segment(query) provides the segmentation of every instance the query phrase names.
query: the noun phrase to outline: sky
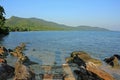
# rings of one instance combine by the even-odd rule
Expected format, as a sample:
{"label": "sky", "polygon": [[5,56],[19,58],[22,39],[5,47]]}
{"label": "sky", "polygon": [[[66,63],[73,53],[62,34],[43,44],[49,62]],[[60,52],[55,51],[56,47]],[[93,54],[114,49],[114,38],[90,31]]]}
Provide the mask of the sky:
{"label": "sky", "polygon": [[42,19],[49,21],[55,22],[60,24],[64,24],[70,26],[77,26],[84,25],[96,27],[107,28],[107,29],[120,31],[120,0],[0,0],[0,5],[4,7],[6,13],[5,17],[8,18],[9,18],[12,16],[16,16],[20,17],[29,18],[34,17]]}

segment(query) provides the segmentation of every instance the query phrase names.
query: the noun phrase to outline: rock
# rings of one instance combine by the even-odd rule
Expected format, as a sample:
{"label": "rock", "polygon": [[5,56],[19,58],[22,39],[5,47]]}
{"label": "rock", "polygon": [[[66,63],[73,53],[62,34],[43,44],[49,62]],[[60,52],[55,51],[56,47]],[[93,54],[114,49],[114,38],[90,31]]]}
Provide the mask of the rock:
{"label": "rock", "polygon": [[105,58],[104,61],[108,64],[114,68],[120,68],[120,65],[117,57],[116,56],[112,56],[109,58]]}
{"label": "rock", "polygon": [[2,79],[7,80],[8,78],[12,78],[14,75],[14,67],[11,66],[5,63],[2,63],[0,67],[0,80],[4,80]]}
{"label": "rock", "polygon": [[17,52],[23,52],[21,51],[25,50],[26,45],[24,44],[26,43],[22,43],[13,50]]}
{"label": "rock", "polygon": [[6,63],[6,60],[4,58],[0,58],[0,63]]}
{"label": "rock", "polygon": [[77,76],[77,80],[105,80],[103,79],[96,74],[90,71],[88,71],[84,69],[80,68],[83,70],[74,70],[74,72]]}
{"label": "rock", "polygon": [[79,58],[77,54],[75,57],[74,55],[73,62],[74,63],[75,63],[79,66],[84,66],[82,67],[86,68],[86,64],[80,57]]}
{"label": "rock", "polygon": [[14,80],[35,80],[35,74],[29,67],[24,65],[19,62],[17,62],[15,66],[15,75]]}
{"label": "rock", "polygon": [[32,61],[26,56],[21,56],[23,57],[19,58],[19,61],[23,64],[29,66],[29,65],[38,64],[38,63]]}
{"label": "rock", "polygon": [[73,57],[68,57],[66,58],[65,59],[66,63],[73,63]]}
{"label": "rock", "polygon": [[15,57],[19,57],[18,58],[25,56],[24,55],[22,52],[10,52],[11,55]]}
{"label": "rock", "polygon": [[118,60],[120,60],[120,55],[116,54],[112,55],[118,58]]}
{"label": "rock", "polygon": [[76,77],[76,80],[114,80],[114,78],[109,74],[99,68],[102,63],[101,61],[93,58],[89,55],[86,53],[82,51],[78,51],[77,53],[76,51],[71,53],[71,57],[70,57],[65,60],[69,62],[69,64],[73,63],[78,64],[78,68],[77,66],[71,67],[73,66],[68,66],[72,69],[70,70],[74,70],[71,72],[74,72]]}
{"label": "rock", "polygon": [[6,57],[8,55],[8,51],[4,46],[0,46],[0,56],[2,57]]}
{"label": "rock", "polygon": [[[86,68],[88,71],[93,73],[97,75],[104,80],[115,80],[112,76],[98,67],[93,63],[91,62],[90,62],[86,63],[87,68],[86,66]],[[95,80],[96,80],[96,79],[95,78]]]}
{"label": "rock", "polygon": [[71,53],[71,57],[67,58],[66,61],[68,62],[72,62],[73,59],[76,55],[85,62],[89,62],[89,61],[94,63],[95,64],[99,66],[103,64],[102,63],[100,60],[92,58],[92,57],[85,52],[81,51],[75,51]]}

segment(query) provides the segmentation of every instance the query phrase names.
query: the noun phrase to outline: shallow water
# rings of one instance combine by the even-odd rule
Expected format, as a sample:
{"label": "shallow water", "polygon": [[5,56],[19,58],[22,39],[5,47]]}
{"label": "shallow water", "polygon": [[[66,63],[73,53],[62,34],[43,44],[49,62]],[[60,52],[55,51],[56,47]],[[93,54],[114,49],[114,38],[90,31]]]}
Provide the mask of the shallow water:
{"label": "shallow water", "polygon": [[[61,62],[58,63],[62,63],[62,60],[59,58],[62,57],[66,57],[73,51],[85,51],[92,55],[92,56],[102,60],[106,57],[108,57],[116,53],[116,54],[120,54],[120,32],[116,32],[108,31],[104,32],[86,31],[37,31],[35,32],[11,32],[10,35],[9,35],[0,41],[0,44],[3,45],[8,48],[13,48],[20,44],[22,42],[26,43],[27,45],[27,50],[25,52],[27,55],[32,54],[48,54],[53,55],[54,53],[55,60],[60,60]],[[31,57],[33,57],[32,55]]]}
{"label": "shallow water", "polygon": [[[6,47],[6,48],[10,48],[12,49],[18,45],[22,42],[26,43],[26,49],[24,52],[30,59],[34,61],[39,63],[41,65],[54,65],[54,63],[58,63],[56,64],[59,65],[63,63],[65,63],[65,58],[70,56],[70,53],[73,51],[85,51],[92,56],[98,59],[102,60],[106,57],[109,57],[113,55],[114,54],[120,54],[120,32],[104,31],[106,32],[86,31],[38,31],[34,32],[11,32],[9,35],[2,39],[0,39],[0,45],[2,45]],[[9,58],[9,63],[13,63],[13,61],[17,60],[12,58],[12,60],[10,59]]]}

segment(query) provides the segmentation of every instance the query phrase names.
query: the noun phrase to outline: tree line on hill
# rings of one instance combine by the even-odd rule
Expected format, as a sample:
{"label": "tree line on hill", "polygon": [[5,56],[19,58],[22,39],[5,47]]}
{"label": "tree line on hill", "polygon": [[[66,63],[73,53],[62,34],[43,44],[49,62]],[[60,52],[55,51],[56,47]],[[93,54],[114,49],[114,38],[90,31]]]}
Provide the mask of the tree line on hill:
{"label": "tree line on hill", "polygon": [[4,23],[5,25],[5,20],[6,20],[4,16],[5,14],[4,8],[1,6],[0,7],[0,35],[5,35],[9,34],[9,30],[8,27],[5,26]]}

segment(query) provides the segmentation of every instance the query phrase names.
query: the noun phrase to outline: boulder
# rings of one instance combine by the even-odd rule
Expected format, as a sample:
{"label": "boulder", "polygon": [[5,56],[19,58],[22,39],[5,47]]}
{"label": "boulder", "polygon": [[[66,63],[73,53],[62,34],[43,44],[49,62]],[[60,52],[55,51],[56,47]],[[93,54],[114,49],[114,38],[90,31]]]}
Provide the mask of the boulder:
{"label": "boulder", "polygon": [[75,51],[71,53],[71,57],[67,58],[66,59],[67,62],[73,62],[73,60],[76,55],[82,60],[86,63],[87,62],[92,62],[97,65],[99,66],[103,64],[102,63],[100,60],[93,58],[85,52],[81,51]]}

